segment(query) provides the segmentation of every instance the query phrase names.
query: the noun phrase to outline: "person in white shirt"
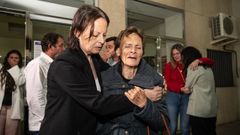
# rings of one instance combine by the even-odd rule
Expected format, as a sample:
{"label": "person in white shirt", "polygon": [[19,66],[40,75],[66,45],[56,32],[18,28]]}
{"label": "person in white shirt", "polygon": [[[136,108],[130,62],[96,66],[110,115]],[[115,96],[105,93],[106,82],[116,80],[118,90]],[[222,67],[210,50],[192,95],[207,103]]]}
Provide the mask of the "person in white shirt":
{"label": "person in white shirt", "polygon": [[23,102],[24,100],[23,96],[25,80],[22,66],[23,66],[21,53],[17,50],[13,50],[9,51],[4,59],[2,67],[0,69],[0,135],[17,135],[19,126],[21,120],[23,120],[24,110],[24,106]]}
{"label": "person in white shirt", "polygon": [[39,135],[40,126],[43,118],[44,117],[45,107],[47,102],[46,98],[47,90],[47,75],[49,67],[53,60],[58,54],[64,50],[64,41],[63,36],[60,35],[56,33],[47,33],[43,38],[41,42],[42,50],[43,51],[40,55],[40,56],[36,58],[29,62],[25,69],[26,85],[26,96],[28,105],[29,115],[29,131],[30,135]]}

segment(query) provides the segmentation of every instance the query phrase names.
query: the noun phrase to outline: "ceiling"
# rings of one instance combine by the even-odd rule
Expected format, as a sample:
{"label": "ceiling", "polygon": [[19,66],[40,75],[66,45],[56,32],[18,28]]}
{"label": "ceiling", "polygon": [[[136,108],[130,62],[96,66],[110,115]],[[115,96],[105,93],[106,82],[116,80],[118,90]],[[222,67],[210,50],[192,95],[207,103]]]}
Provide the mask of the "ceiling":
{"label": "ceiling", "polygon": [[63,5],[74,7],[78,7],[77,8],[81,6],[83,4],[91,4],[91,6],[94,2],[94,0],[41,0],[39,1],[44,1],[53,3]]}
{"label": "ceiling", "polygon": [[[45,14],[47,14],[51,16],[57,16],[71,19],[73,15],[77,8],[78,7],[83,4],[94,4],[95,0],[31,0],[31,4],[29,0],[0,0],[0,4],[7,7],[12,7],[18,9],[27,9],[34,12]],[[171,16],[179,14],[183,14],[181,12],[177,12],[166,8],[160,7],[159,6],[147,3],[146,0],[126,0],[127,20],[128,26],[130,25],[134,25],[142,29],[142,30],[150,28],[160,24],[163,24],[165,21],[165,19]],[[38,8],[34,8],[34,6],[38,6]],[[43,1],[47,2],[48,3],[43,3]],[[56,8],[51,8],[51,7],[55,7]],[[41,6],[38,5],[41,4]]]}

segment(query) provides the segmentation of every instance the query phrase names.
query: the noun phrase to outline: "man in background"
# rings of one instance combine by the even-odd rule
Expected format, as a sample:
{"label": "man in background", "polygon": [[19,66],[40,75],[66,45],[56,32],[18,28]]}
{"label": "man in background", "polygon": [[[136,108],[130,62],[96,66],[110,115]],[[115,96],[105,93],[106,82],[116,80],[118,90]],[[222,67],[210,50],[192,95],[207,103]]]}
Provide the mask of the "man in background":
{"label": "man in background", "polygon": [[111,37],[110,37],[105,40],[105,44],[103,48],[100,53],[101,58],[111,66],[115,65],[119,60],[119,56],[117,55],[117,51],[119,47],[119,46],[116,42],[117,37],[113,36]]}
{"label": "man in background", "polygon": [[47,33],[43,38],[41,42],[42,50],[44,52],[41,52],[40,56],[34,59],[28,63],[25,69],[26,85],[26,96],[28,105],[29,117],[28,123],[29,125],[29,131],[30,135],[39,135],[40,126],[43,118],[44,117],[45,107],[47,102],[46,98],[47,90],[47,74],[49,67],[53,60],[58,54],[64,50],[64,41],[63,36],[56,33]]}

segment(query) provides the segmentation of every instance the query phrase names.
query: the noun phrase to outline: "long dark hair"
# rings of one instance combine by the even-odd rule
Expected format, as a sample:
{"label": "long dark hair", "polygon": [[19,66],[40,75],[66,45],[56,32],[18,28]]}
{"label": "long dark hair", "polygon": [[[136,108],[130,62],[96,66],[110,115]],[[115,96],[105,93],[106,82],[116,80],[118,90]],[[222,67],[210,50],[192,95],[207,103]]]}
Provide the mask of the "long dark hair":
{"label": "long dark hair", "polygon": [[190,64],[195,60],[202,57],[202,56],[199,50],[191,46],[184,48],[181,53],[182,57],[182,61],[184,66],[184,72],[186,76],[187,73],[187,69]]}
{"label": "long dark hair", "polygon": [[75,32],[80,32],[81,35],[87,27],[88,26],[90,25],[91,27],[89,38],[89,40],[92,36],[94,31],[94,23],[97,19],[102,18],[106,19],[108,25],[110,22],[109,18],[107,15],[104,11],[97,7],[89,5],[83,5],[78,9],[73,18],[72,24],[68,40],[68,47],[74,49],[79,49],[79,41],[75,34],[77,33]]}
{"label": "long dark hair", "polygon": [[7,70],[11,68],[11,66],[8,62],[8,58],[9,58],[11,54],[17,54],[19,57],[19,61],[18,66],[21,68],[23,65],[22,61],[22,57],[21,53],[17,50],[12,50],[8,52],[5,58],[4,57],[3,65],[0,71],[0,77],[1,89],[5,83],[5,88],[8,90],[14,91],[16,89],[16,85],[14,80],[13,78]]}

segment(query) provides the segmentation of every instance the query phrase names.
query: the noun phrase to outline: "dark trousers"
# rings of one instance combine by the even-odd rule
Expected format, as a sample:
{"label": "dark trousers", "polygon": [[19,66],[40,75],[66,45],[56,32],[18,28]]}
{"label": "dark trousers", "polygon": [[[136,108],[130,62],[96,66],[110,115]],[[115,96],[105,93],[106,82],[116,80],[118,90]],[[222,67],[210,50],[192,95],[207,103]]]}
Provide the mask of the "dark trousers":
{"label": "dark trousers", "polygon": [[32,135],[40,135],[39,131],[29,131],[29,134]]}
{"label": "dark trousers", "polygon": [[24,135],[31,135],[29,134],[28,123],[28,106],[24,106]]}
{"label": "dark trousers", "polygon": [[192,135],[216,135],[216,117],[209,118],[205,118],[193,116],[190,115],[190,123],[192,130]]}

